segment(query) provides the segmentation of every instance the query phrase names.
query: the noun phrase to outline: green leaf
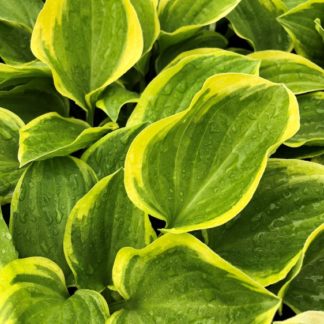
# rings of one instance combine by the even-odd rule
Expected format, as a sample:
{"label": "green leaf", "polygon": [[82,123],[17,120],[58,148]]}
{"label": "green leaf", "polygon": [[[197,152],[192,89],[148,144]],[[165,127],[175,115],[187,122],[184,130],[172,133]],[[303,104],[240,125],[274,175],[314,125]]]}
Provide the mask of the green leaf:
{"label": "green leaf", "polygon": [[322,26],[321,21],[318,17],[314,22],[315,22],[315,28],[322,38],[322,39],[324,43],[324,28]]}
{"label": "green leaf", "polygon": [[16,251],[12,241],[12,237],[6,224],[3,218],[1,208],[0,209],[0,269],[5,265],[13,260],[17,259],[18,255]]}
{"label": "green leaf", "polygon": [[299,105],[300,116],[301,120],[301,128],[293,137],[288,140],[285,144],[291,147],[299,147],[303,145],[312,146],[324,146],[324,127],[323,123],[324,117],[324,92],[315,92],[308,94],[302,95],[297,97]]}
{"label": "green leaf", "polygon": [[283,85],[277,85],[253,75],[225,73],[208,79],[201,90],[195,97],[190,107],[185,111],[150,125],[137,136],[131,145],[125,161],[125,182],[127,193],[135,205],[150,215],[166,221],[168,228],[163,230],[178,233],[218,226],[230,220],[244,208],[252,197],[266,166],[267,158],[281,143],[295,134],[299,127],[299,118],[297,101],[294,95]]}
{"label": "green leaf", "polygon": [[228,43],[227,39],[222,35],[216,32],[212,31],[204,30],[200,30],[189,38],[181,41],[163,49],[156,61],[156,70],[159,72],[166,66],[177,56],[184,52],[195,49],[202,48],[225,48]]}
{"label": "green leaf", "polygon": [[149,221],[148,216],[134,206],[128,198],[124,188],[124,171],[121,169],[115,173],[102,179],[83,197],[79,200],[72,210],[67,222],[64,240],[64,249],[66,258],[74,274],[78,287],[91,289],[102,291],[108,284],[112,284],[112,268],[117,252],[123,247],[127,246],[140,248],[150,243],[152,237],[154,237],[154,233]]}
{"label": "green leaf", "polygon": [[143,45],[142,30],[134,8],[129,0],[116,1],[112,0],[77,1],[69,0],[47,0],[37,20],[32,38],[32,49],[35,56],[48,65],[52,71],[56,88],[65,96],[73,100],[80,106],[90,113],[88,117],[90,119],[98,94],[107,86],[115,81],[136,63],[142,54]]}
{"label": "green leaf", "polygon": [[114,83],[105,90],[102,94],[100,100],[96,101],[96,106],[106,113],[112,121],[116,122],[118,118],[121,109],[125,104],[130,103],[138,102],[139,95],[135,92],[127,90],[125,87],[118,83]]}
{"label": "green leaf", "polygon": [[88,146],[96,141],[108,132],[116,127],[116,125],[112,123],[108,123],[101,127],[90,127],[90,125],[82,120],[71,118],[65,118],[56,113],[52,112],[43,115],[33,120],[20,129],[19,148],[18,157],[21,167],[33,161],[43,160],[58,156],[64,156]]}
{"label": "green leaf", "polygon": [[310,59],[319,65],[324,66],[324,58],[323,54],[324,50],[324,42],[320,35],[315,28],[314,24],[314,20],[318,18],[322,21],[324,21],[324,2],[321,0],[309,0],[290,10],[278,18],[279,21],[285,28],[291,36],[294,41],[294,47],[297,53]]}
{"label": "green leaf", "polygon": [[153,122],[172,115],[187,109],[194,96],[201,88],[206,80],[217,73],[234,72],[257,74],[259,67],[259,61],[253,60],[235,53],[218,49],[197,49],[192,51],[186,52],[180,55],[151,82],[146,88],[142,94],[138,104],[128,121],[128,126],[134,125],[147,122]]}
{"label": "green leaf", "polygon": [[283,2],[287,7],[289,9],[293,8],[299,5],[300,4],[304,3],[308,0],[283,0]]}
{"label": "green leaf", "polygon": [[14,260],[0,270],[0,319],[1,323],[22,323],[26,324],[43,323],[72,324],[84,324],[93,323],[104,324],[109,315],[109,311],[106,301],[99,293],[89,290],[77,290],[73,296],[69,296],[62,271],[55,263],[45,258],[37,257]]}
{"label": "green leaf", "polygon": [[24,28],[24,27],[17,24],[4,21],[0,18],[0,36],[1,40],[0,45],[0,56],[5,62],[13,64],[18,63],[25,62],[29,62],[36,59],[31,52],[30,45],[31,31]]}
{"label": "green leaf", "polygon": [[143,323],[232,323],[257,323],[270,324],[280,302],[277,298],[258,284],[215,254],[205,245],[189,234],[176,235],[165,234],[150,245],[143,249],[123,248],[117,255],[113,270],[113,279],[115,287],[125,300],[119,311],[114,313],[106,323],[132,323],[136,324]]}
{"label": "green leaf", "polygon": [[261,50],[274,49],[289,51],[292,47],[291,39],[283,27],[278,23],[277,18],[287,10],[281,0],[242,0],[239,4],[227,17],[230,21],[236,34],[242,38],[246,39],[252,46],[257,51]]}
{"label": "green leaf", "polygon": [[308,324],[323,323],[324,321],[324,312],[316,311],[306,311],[286,320],[282,321],[275,321],[274,324]]}
{"label": "green leaf", "polygon": [[0,205],[7,203],[11,201],[12,194],[15,187],[24,169],[19,169],[19,162],[17,156],[18,152],[19,130],[24,124],[22,120],[17,116],[11,112],[5,109],[0,108]]}
{"label": "green leaf", "polygon": [[44,3],[40,0],[27,1],[21,0],[13,0],[9,1],[5,0],[1,0],[0,3],[1,10],[0,15],[0,57],[7,63],[15,63],[31,61],[35,59],[30,49],[30,40],[33,27],[37,16]]}
{"label": "green leaf", "polygon": [[10,86],[14,86],[20,84],[25,83],[29,81],[33,78],[51,78],[51,73],[47,66],[40,62],[35,61],[33,62],[16,65],[12,65],[4,64],[0,63],[0,89],[4,89]]}
{"label": "green leaf", "polygon": [[18,23],[31,30],[32,30],[37,16],[43,5],[42,0],[35,0],[27,2],[23,0],[10,0],[12,1],[1,0],[0,2],[1,8],[0,19],[4,21],[10,22],[14,22]]}
{"label": "green leaf", "polygon": [[89,191],[96,181],[94,173],[87,164],[80,160],[70,157],[60,157],[38,162],[35,162],[28,167],[16,186],[13,197],[11,207],[10,229],[12,233],[15,246],[19,253],[20,257],[39,256],[48,257],[57,263],[62,269],[67,276],[71,274],[65,259],[63,251],[63,237],[67,218],[76,202]]}
{"label": "green leaf", "polygon": [[324,167],[315,163],[297,160],[290,160],[270,159],[266,170],[252,199],[246,208],[232,221],[221,227],[208,230],[208,245],[221,256],[259,282],[265,286],[275,283],[285,278],[304,252],[306,240],[316,228],[324,222],[324,204],[323,200],[324,190]]}
{"label": "green leaf", "polygon": [[320,67],[312,62],[298,55],[293,54],[280,51],[262,51],[250,54],[249,57],[256,59],[261,60],[260,76],[276,83],[283,83],[296,94],[300,94],[313,91],[324,90],[324,70]]}
{"label": "green leaf", "polygon": [[185,1],[177,0],[161,0],[159,3],[159,17],[162,31],[166,33],[173,34],[181,33],[191,29],[194,29],[214,23],[227,15],[241,0],[205,1],[207,0],[189,0]]}
{"label": "green leaf", "polygon": [[315,157],[312,157],[312,161],[320,164],[324,165],[324,147],[323,150],[322,154]]}
{"label": "green leaf", "polygon": [[324,284],[323,272],[324,264],[324,223],[321,226],[317,228],[309,239],[304,253],[301,257],[299,263],[291,273],[290,277],[280,290],[278,294],[288,306],[298,313],[309,310],[313,310],[324,311],[324,296],[323,298]]}
{"label": "green leaf", "polygon": [[134,139],[138,134],[145,126],[145,124],[141,124],[133,126],[122,128],[108,134],[99,140],[87,149],[82,156],[81,159],[85,161],[95,172],[99,180],[115,172],[119,169],[124,166],[125,158],[130,145]]}
{"label": "green leaf", "polygon": [[68,116],[69,112],[69,104],[67,99],[58,94],[52,84],[52,80],[45,78],[41,79],[34,79],[23,84],[18,85],[6,90],[0,90],[0,106],[4,107],[18,115],[26,123],[43,114],[50,112],[57,112],[64,116]]}
{"label": "green leaf", "polygon": [[157,9],[158,0],[130,0],[135,9],[140,22],[143,35],[143,55],[150,51],[155,41],[158,37],[160,32],[160,25],[158,16]]}

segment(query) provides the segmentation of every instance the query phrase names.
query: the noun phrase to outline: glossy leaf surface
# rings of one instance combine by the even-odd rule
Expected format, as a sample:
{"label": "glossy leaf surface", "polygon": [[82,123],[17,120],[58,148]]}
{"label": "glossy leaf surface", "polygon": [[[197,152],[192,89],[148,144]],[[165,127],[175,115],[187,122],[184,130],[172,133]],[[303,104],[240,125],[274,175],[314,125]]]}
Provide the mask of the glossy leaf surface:
{"label": "glossy leaf surface", "polygon": [[249,56],[255,59],[261,60],[260,76],[276,83],[283,83],[296,94],[300,94],[324,89],[324,70],[320,67],[309,60],[297,55],[280,51],[262,51],[260,52],[256,52],[250,55]]}
{"label": "glossy leaf surface", "polygon": [[94,291],[88,290],[78,290],[73,296],[69,296],[62,271],[55,263],[45,258],[37,257],[32,257],[13,261],[0,269],[0,321],[3,323],[24,323],[28,324],[39,323],[77,324],[104,324],[109,315],[107,303],[101,295]]}
{"label": "glossy leaf surface", "polygon": [[256,192],[247,207],[232,221],[221,227],[208,230],[208,245],[224,258],[261,283],[266,286],[284,279],[288,273],[297,262],[304,251],[305,242],[314,230],[324,222],[324,205],[323,201],[324,189],[324,167],[314,163],[296,160],[290,160],[270,159],[269,163]]}
{"label": "glossy leaf surface", "polygon": [[19,162],[17,157],[18,153],[19,129],[24,126],[23,121],[17,116],[8,110],[0,108],[0,205],[7,203],[11,201],[12,194],[16,184],[23,171],[22,169],[19,169]]}
{"label": "glossy leaf surface", "polygon": [[228,16],[234,30],[238,36],[248,40],[255,50],[260,51],[260,50],[275,49],[287,51],[291,49],[292,45],[291,39],[283,27],[278,23],[277,18],[287,10],[281,0],[242,0],[239,4]]}
{"label": "glossy leaf surface", "polygon": [[142,94],[138,104],[128,121],[128,126],[146,122],[153,122],[172,115],[187,109],[194,96],[201,88],[206,80],[215,74],[229,72],[236,72],[258,74],[259,62],[235,53],[218,49],[198,49],[192,51],[186,52],[177,57],[174,61],[170,63],[169,68],[165,68],[156,78],[151,81]]}
{"label": "glossy leaf surface", "polygon": [[108,132],[116,127],[116,124],[108,123],[101,127],[92,127],[82,120],[71,118],[65,118],[55,113],[48,113],[33,120],[25,126],[21,128],[20,132],[18,157],[21,167],[33,161],[43,160],[58,156],[64,156],[90,145]]}
{"label": "glossy leaf surface", "polygon": [[[14,193],[11,208],[10,227],[13,237],[14,243],[19,253],[20,257],[39,256],[43,256],[51,259],[57,263],[62,269],[66,275],[70,275],[70,271],[64,257],[63,248],[63,237],[67,218],[75,203],[85,194],[86,194],[95,183],[96,179],[94,173],[84,162],[72,157],[60,157],[43,161],[35,162],[29,166],[24,174],[20,179]],[[68,277],[69,284],[73,281]]]}
{"label": "glossy leaf surface", "polygon": [[97,94],[110,84],[115,81],[130,68],[135,64],[142,54],[143,46],[142,30],[134,8],[129,0],[118,1],[112,0],[78,1],[66,0],[47,0],[43,9],[38,17],[32,37],[32,49],[35,56],[48,65],[52,70],[56,88],[64,95],[72,99],[80,106],[90,111]]}
{"label": "glossy leaf surface", "polygon": [[118,253],[113,271],[113,279],[115,287],[125,300],[120,311],[116,312],[109,318],[108,323],[154,323],[165,322],[169,323],[180,322],[186,323],[197,322],[225,323],[229,322],[244,323],[270,323],[274,313],[279,305],[279,300],[273,295],[210,250],[201,242],[189,234],[176,235],[166,234],[142,250],[124,248]]}
{"label": "glossy leaf surface", "polygon": [[86,150],[82,156],[81,159],[85,161],[95,172],[99,180],[100,179],[113,173],[120,168],[124,166],[125,158],[130,145],[134,139],[145,126],[145,124],[122,128],[108,134],[95,143]]}
{"label": "glossy leaf surface", "polygon": [[115,173],[102,179],[83,197],[79,200],[72,210],[67,223],[64,240],[64,251],[69,264],[74,273],[78,287],[87,288],[102,291],[108,284],[112,284],[112,268],[116,255],[120,248],[127,246],[139,248],[143,247],[149,243],[154,234],[147,216],[141,211],[134,206],[128,198],[124,188],[124,173],[122,168]]}
{"label": "glossy leaf surface", "polygon": [[265,168],[268,155],[281,143],[291,137],[299,129],[299,118],[296,98],[285,86],[274,84],[258,77],[245,74],[232,74],[228,73],[214,76],[206,81],[201,91],[197,94],[188,110],[152,124],[141,132],[132,143],[127,155],[125,165],[125,181],[127,193],[134,204],[152,216],[166,221],[168,231],[184,232],[218,226],[230,220],[244,208],[253,195]]}

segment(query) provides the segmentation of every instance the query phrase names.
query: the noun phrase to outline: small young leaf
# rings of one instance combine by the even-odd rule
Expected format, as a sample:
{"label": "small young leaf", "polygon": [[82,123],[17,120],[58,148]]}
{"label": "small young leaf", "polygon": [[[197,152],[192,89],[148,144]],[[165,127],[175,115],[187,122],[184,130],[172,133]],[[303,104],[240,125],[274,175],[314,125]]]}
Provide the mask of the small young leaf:
{"label": "small young leaf", "polygon": [[280,22],[292,36],[294,43],[294,47],[297,53],[306,57],[323,67],[324,65],[324,43],[322,38],[315,28],[314,22],[316,18],[324,22],[324,2],[321,0],[308,0],[277,18]]}
{"label": "small young leaf", "polygon": [[307,59],[306,59],[301,56],[280,51],[262,51],[250,54],[249,57],[256,59],[261,60],[260,76],[276,83],[283,83],[296,94],[300,94],[313,91],[324,90],[324,70],[320,67]]}
{"label": "small young leaf", "polygon": [[139,248],[143,247],[150,242],[154,234],[147,216],[141,211],[134,206],[128,198],[124,188],[124,171],[121,169],[115,173],[102,179],[83,197],[79,200],[72,210],[67,222],[64,240],[64,249],[66,258],[74,274],[78,287],[92,289],[100,291],[104,289],[108,284],[112,284],[112,268],[116,255],[120,248],[127,246]]}
{"label": "small young leaf", "polygon": [[313,93],[306,94],[297,97],[299,105],[300,116],[301,120],[300,122],[301,126],[299,131],[291,138],[284,143],[291,147],[299,147],[303,145],[312,146],[324,146],[324,123],[323,125],[324,117],[324,92],[315,92]]}
{"label": "small young leaf", "polygon": [[15,187],[20,177],[24,170],[19,168],[19,162],[17,157],[18,151],[19,129],[24,126],[23,121],[17,116],[13,113],[6,109],[0,108],[0,205],[7,203],[11,201],[12,194]]}
{"label": "small young leaf", "polygon": [[324,190],[324,167],[307,161],[270,159],[266,170],[256,192],[247,207],[232,221],[221,227],[208,230],[208,245],[221,256],[265,286],[275,283],[285,278],[288,273],[297,262],[304,252],[306,240],[316,228],[324,222],[324,204],[323,200]]}
{"label": "small young leaf", "polygon": [[45,323],[70,324],[84,324],[93,323],[104,324],[109,315],[109,311],[106,301],[99,293],[89,290],[78,290],[73,296],[69,296],[62,271],[55,263],[45,258],[39,257],[32,257],[23,259],[15,260],[0,269],[0,323],[22,323],[26,324]]}
{"label": "small young leaf", "polygon": [[123,105],[130,103],[138,102],[139,98],[138,93],[128,90],[118,83],[114,83],[105,90],[102,94],[100,98],[101,99],[96,102],[96,106],[107,114],[110,119],[115,122],[117,121],[120,111]]}
{"label": "small young leaf", "polygon": [[283,142],[295,134],[299,127],[298,103],[295,97],[285,86],[275,84],[258,77],[246,74],[235,74],[227,73],[214,76],[207,80],[186,111],[164,119],[149,126],[138,135],[130,146],[125,163],[125,182],[127,193],[136,206],[151,215],[167,222],[167,231],[179,233],[218,226],[230,220],[244,208],[252,197],[266,166],[267,156]]}
{"label": "small young leaf", "polygon": [[235,53],[219,49],[214,49],[198,49],[183,53],[170,63],[146,88],[142,94],[138,104],[128,121],[128,126],[134,125],[147,122],[153,122],[172,115],[187,109],[194,96],[201,88],[206,80],[215,74],[229,72],[235,72],[257,74],[259,67],[259,61],[251,59]]}
{"label": "small young leaf", "polygon": [[95,175],[88,165],[82,161],[71,157],[59,157],[33,163],[28,167],[16,186],[12,201],[11,207],[10,228],[12,233],[15,246],[19,253],[20,257],[39,256],[48,257],[57,263],[62,269],[67,276],[71,274],[63,253],[63,237],[67,218],[75,203],[90,190],[96,181]]}
{"label": "small young leaf", "polygon": [[85,161],[95,172],[99,180],[115,172],[119,169],[124,166],[125,158],[130,145],[134,139],[144,128],[146,124],[141,124],[133,126],[122,128],[108,134],[95,143],[86,150],[82,156],[81,159]]}
{"label": "small young leaf", "polygon": [[121,309],[113,314],[108,320],[108,324],[149,323],[256,323],[270,324],[275,312],[280,303],[279,299],[214,253],[204,244],[189,234],[182,234],[178,235],[166,234],[159,238],[144,249],[123,248],[117,255],[113,270],[113,280],[115,288],[125,300],[121,305]]}
{"label": "small young leaf", "polygon": [[69,155],[71,153],[88,146],[116,127],[116,125],[112,123],[108,123],[101,127],[92,127],[82,120],[71,118],[65,118],[56,113],[51,112],[43,115],[35,119],[20,129],[19,148],[18,157],[21,167],[33,161],[36,161],[48,159],[52,157]]}
{"label": "small young leaf", "polygon": [[259,50],[275,49],[289,51],[292,47],[292,42],[289,36],[283,27],[278,23],[279,22],[275,19],[286,11],[285,5],[279,0],[242,0],[239,4],[228,16],[236,34],[241,37],[248,40],[256,51],[261,51]]}
{"label": "small young leaf", "polygon": [[88,111],[93,110],[97,95],[107,86],[115,81],[136,63],[142,54],[143,46],[142,30],[134,8],[129,0],[118,1],[112,0],[77,1],[67,0],[47,0],[37,20],[32,38],[32,49],[35,56],[48,65],[52,70],[55,84],[59,92],[73,100],[81,107]]}

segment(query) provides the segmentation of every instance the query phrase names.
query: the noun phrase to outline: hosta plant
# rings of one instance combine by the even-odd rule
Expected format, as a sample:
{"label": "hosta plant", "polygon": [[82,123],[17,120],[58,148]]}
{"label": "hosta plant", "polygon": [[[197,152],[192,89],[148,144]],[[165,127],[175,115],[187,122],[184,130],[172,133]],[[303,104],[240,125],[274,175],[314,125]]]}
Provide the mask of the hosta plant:
{"label": "hosta plant", "polygon": [[320,324],[324,321],[324,0],[7,0],[0,1],[0,323],[38,324],[170,324],[174,323],[225,324]]}

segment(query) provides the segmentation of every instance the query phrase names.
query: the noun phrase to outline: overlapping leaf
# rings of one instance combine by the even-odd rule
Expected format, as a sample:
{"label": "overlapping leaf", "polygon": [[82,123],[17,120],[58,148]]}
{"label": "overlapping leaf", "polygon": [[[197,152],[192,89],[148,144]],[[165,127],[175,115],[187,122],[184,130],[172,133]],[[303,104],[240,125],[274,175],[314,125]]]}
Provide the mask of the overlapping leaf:
{"label": "overlapping leaf", "polygon": [[224,48],[227,46],[228,42],[226,38],[220,34],[213,31],[204,30],[200,30],[189,38],[176,43],[162,50],[159,56],[156,61],[156,68],[159,72],[166,66],[176,57],[182,53],[191,50],[201,48]]}
{"label": "overlapping leaf", "polygon": [[82,120],[71,118],[65,118],[55,113],[48,113],[33,120],[25,126],[21,128],[20,132],[18,157],[21,167],[33,161],[42,160],[57,156],[64,156],[90,145],[108,132],[116,127],[116,125],[112,123],[108,123],[101,127],[90,127],[90,125]]}
{"label": "overlapping leaf", "polygon": [[12,1],[1,0],[0,5],[1,9],[0,14],[0,36],[1,40],[0,45],[0,57],[6,62],[15,63],[31,61],[35,59],[30,49],[30,40],[33,27],[37,16],[43,5],[41,0],[26,1],[22,0],[10,0]]}
{"label": "overlapping leaf", "polygon": [[83,160],[92,167],[96,174],[99,180],[100,179],[113,173],[123,166],[128,149],[134,139],[138,134],[145,126],[145,124],[141,124],[133,126],[122,128],[108,134],[95,143],[87,149],[84,153],[81,158]]}
{"label": "overlapping leaf", "polygon": [[108,323],[170,323],[179,322],[187,323],[196,322],[225,323],[229,322],[242,323],[270,323],[279,303],[277,298],[248,277],[215,254],[202,243],[191,235],[187,234],[178,235],[166,234],[142,250],[137,250],[130,248],[124,248],[118,253],[113,270],[113,279],[115,287],[125,300],[120,306],[121,310],[115,313],[108,319]]}
{"label": "overlapping leaf", "polygon": [[324,43],[322,38],[315,28],[314,20],[317,19],[324,21],[324,4],[323,0],[308,0],[293,8],[283,15],[278,18],[279,22],[283,25],[292,37],[294,41],[294,47],[297,53],[309,58],[316,63],[324,67]]}
{"label": "overlapping leaf", "polygon": [[323,125],[324,117],[324,92],[316,92],[299,96],[298,95],[298,99],[301,121],[301,127],[299,131],[292,138],[288,140],[285,144],[291,147],[299,147],[303,145],[312,146],[324,146],[324,129]]}
{"label": "overlapping leaf", "polygon": [[213,23],[226,16],[241,0],[205,1],[207,0],[189,0],[185,1],[177,0],[161,0],[159,3],[159,17],[162,31],[174,34],[184,32],[184,31],[197,28]]}
{"label": "overlapping leaf", "polygon": [[218,49],[198,49],[192,51],[186,52],[180,55],[151,82],[146,88],[142,94],[138,104],[128,121],[129,126],[147,122],[153,122],[176,113],[184,110],[188,107],[194,96],[201,88],[205,81],[210,77],[218,73],[235,72],[258,74],[259,61],[249,59],[241,55],[231,52]]}
{"label": "overlapping leaf", "polygon": [[[71,275],[63,253],[63,237],[67,218],[74,205],[83,195],[87,193],[94,184],[96,180],[94,173],[84,162],[72,157],[59,157],[43,161],[35,162],[29,166],[19,181],[14,193],[11,206],[10,228],[12,232],[14,243],[19,253],[20,257],[39,256],[44,256],[49,258],[56,262],[62,269],[66,275]],[[68,277],[69,284],[72,280]]]}
{"label": "overlapping leaf", "polygon": [[324,224],[321,224],[312,234],[309,238],[306,244],[304,253],[301,256],[297,265],[291,272],[285,284],[283,285],[278,294],[288,306],[298,313],[303,311],[312,310],[324,311],[324,300],[323,296],[324,282],[323,274],[324,260]]}
{"label": "overlapping leaf", "polygon": [[51,73],[47,66],[43,63],[36,61],[32,62],[23,64],[12,65],[0,63],[0,88],[2,89],[13,86],[28,82],[33,78],[51,78]]}
{"label": "overlapping leaf", "polygon": [[95,185],[84,197],[80,199],[71,212],[66,227],[64,242],[64,251],[69,264],[75,275],[77,286],[83,288],[88,288],[96,290],[103,290],[107,285],[112,283],[112,267],[117,253],[120,248],[127,246],[139,248],[143,247],[149,243],[154,234],[147,216],[130,202],[125,191],[123,181],[125,172],[121,169],[112,175],[104,178]]}
{"label": "overlapping leaf", "polygon": [[79,1],[47,0],[43,9],[38,17],[32,37],[32,50],[36,57],[48,64],[52,71],[56,87],[62,94],[72,99],[80,106],[88,111],[88,120],[92,120],[93,106],[97,96],[104,88],[115,81],[136,63],[142,54],[143,46],[142,30],[134,8],[129,0],[118,1],[112,0]]}
{"label": "overlapping leaf", "polygon": [[2,267],[13,260],[17,259],[18,255],[16,251],[12,241],[12,237],[6,224],[3,218],[1,208],[0,209],[0,268]]}
{"label": "overlapping leaf", "polygon": [[323,201],[324,189],[324,167],[307,161],[270,159],[265,173],[262,178],[259,186],[251,201],[241,214],[225,225],[208,231],[208,245],[221,256],[264,285],[270,285],[283,279],[297,262],[305,250],[305,243],[313,231],[324,222],[324,205]]}
{"label": "overlapping leaf", "polygon": [[261,60],[260,72],[260,76],[272,81],[272,82],[283,83],[296,94],[300,94],[324,89],[324,70],[320,67],[312,62],[300,56],[290,53],[279,51],[263,51],[250,54],[249,56],[255,59]]}
{"label": "overlapping leaf", "polygon": [[227,222],[243,209],[251,198],[265,168],[268,155],[281,143],[295,134],[299,127],[299,119],[297,101],[293,94],[283,85],[277,85],[252,75],[227,73],[215,76],[207,80],[201,90],[195,97],[189,109],[183,112],[157,122],[146,128],[136,137],[127,154],[125,165],[125,181],[127,193],[135,205],[155,217],[165,220],[167,224],[167,231],[182,232],[213,227]]}
{"label": "overlapping leaf", "polygon": [[76,292],[73,296],[69,296],[62,271],[55,263],[45,258],[37,257],[32,257],[13,261],[0,269],[0,319],[1,323],[24,323],[28,324],[41,323],[75,324],[85,324],[89,323],[98,324],[104,324],[109,315],[108,307],[105,300],[101,295],[94,291],[81,289]]}
{"label": "overlapping leaf", "polygon": [[290,37],[284,29],[278,22],[276,18],[281,15],[287,10],[281,0],[242,0],[239,4],[228,16],[229,19],[236,33],[241,37],[248,40],[256,51],[269,49],[288,50],[292,49],[292,43]]}
{"label": "overlapping leaf", "polygon": [[306,2],[308,0],[283,0],[283,2],[287,7],[288,8],[290,9],[295,7],[302,3]]}
{"label": "overlapping leaf", "polygon": [[0,108],[0,205],[10,202],[14,188],[19,179],[19,178],[23,171],[23,169],[19,169],[19,162],[17,157],[18,151],[19,129],[25,125],[22,120],[17,116],[8,110]]}
{"label": "overlapping leaf", "polygon": [[50,79],[45,78],[43,79],[35,79],[13,87],[8,90],[0,90],[0,106],[4,107],[18,115],[26,123],[39,116],[49,112],[56,112],[66,117],[69,113],[69,104],[67,100],[57,93]]}
{"label": "overlapping leaf", "polygon": [[157,12],[158,0],[130,0],[135,9],[140,22],[143,35],[143,54],[146,54],[152,47],[155,41],[159,35],[160,29],[160,25]]}

